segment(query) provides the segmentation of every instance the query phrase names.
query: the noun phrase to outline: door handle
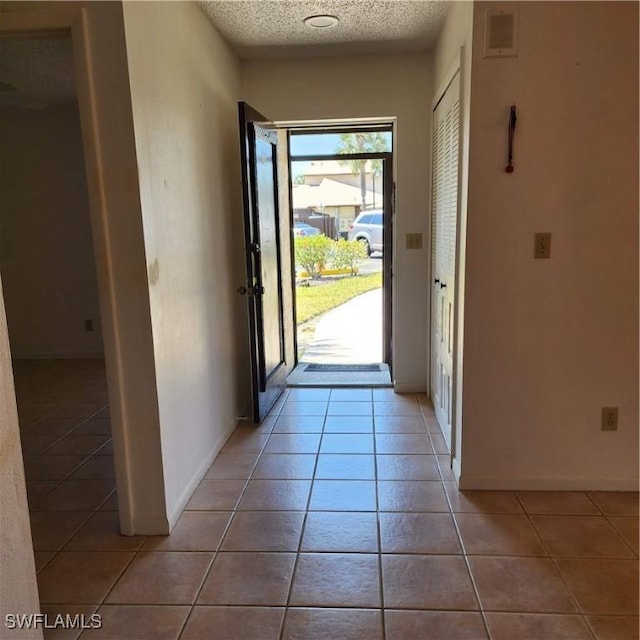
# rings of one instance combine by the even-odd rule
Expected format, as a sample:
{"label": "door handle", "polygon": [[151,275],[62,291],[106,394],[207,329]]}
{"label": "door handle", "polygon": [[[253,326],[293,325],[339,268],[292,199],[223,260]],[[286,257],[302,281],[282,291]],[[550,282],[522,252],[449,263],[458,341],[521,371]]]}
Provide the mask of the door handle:
{"label": "door handle", "polygon": [[446,288],[447,285],[443,282],[442,283],[441,281],[440,286],[441,289]]}
{"label": "door handle", "polygon": [[440,282],[439,278],[435,278],[434,281],[435,284],[438,284]]}

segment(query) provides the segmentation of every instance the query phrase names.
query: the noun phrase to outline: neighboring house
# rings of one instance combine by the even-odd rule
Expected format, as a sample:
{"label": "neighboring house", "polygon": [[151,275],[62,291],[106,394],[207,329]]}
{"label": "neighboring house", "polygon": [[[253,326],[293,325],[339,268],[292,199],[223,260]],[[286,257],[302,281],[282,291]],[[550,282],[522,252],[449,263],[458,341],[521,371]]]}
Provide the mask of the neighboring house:
{"label": "neighboring house", "polygon": [[[2,29],[47,31],[71,26],[86,30],[75,41],[91,74],[79,75],[81,113],[93,126],[83,127],[102,318],[110,390],[116,400],[114,443],[123,456],[117,469],[123,532],[166,533],[172,528],[204,473],[247,407],[249,348],[245,301],[235,291],[244,281],[237,100],[245,100],[277,122],[388,116],[397,119],[394,267],[394,380],[397,390],[427,391],[431,276],[429,246],[431,109],[454,60],[462,54],[460,229],[460,282],[464,292],[458,315],[462,354],[455,458],[458,477],[468,487],[490,489],[638,489],[638,3],[629,2],[519,2],[519,56],[498,60],[483,56],[484,9],[508,3],[452,2],[433,50],[320,57],[281,57],[239,56],[195,3],[179,2],[1,3]],[[0,304],[0,539],[2,558],[0,593],[16,612],[37,611],[37,595],[6,321]],[[505,173],[508,111],[515,100],[518,111],[513,174]],[[534,233],[553,231],[552,259],[532,260]],[[600,408],[620,407],[618,431],[600,431]],[[46,240],[33,225],[30,252],[46,251]],[[406,234],[424,235],[420,250],[406,247]],[[313,179],[346,182],[348,174],[319,174]],[[30,182],[29,194],[35,198],[42,191],[41,180]],[[57,308],[36,309],[39,318],[52,318]],[[34,19],[32,11],[62,9]]]}
{"label": "neighboring house", "polygon": [[[306,184],[300,185],[294,184],[292,188],[292,203],[295,217],[298,212],[311,211],[331,216],[335,221],[335,227],[338,233],[346,234],[350,226],[361,210],[361,192],[359,186],[353,186],[335,179],[322,177],[318,180],[308,174],[304,174]],[[374,200],[380,203],[382,198],[380,193],[375,200],[373,192],[366,191],[366,205],[373,207]]]}

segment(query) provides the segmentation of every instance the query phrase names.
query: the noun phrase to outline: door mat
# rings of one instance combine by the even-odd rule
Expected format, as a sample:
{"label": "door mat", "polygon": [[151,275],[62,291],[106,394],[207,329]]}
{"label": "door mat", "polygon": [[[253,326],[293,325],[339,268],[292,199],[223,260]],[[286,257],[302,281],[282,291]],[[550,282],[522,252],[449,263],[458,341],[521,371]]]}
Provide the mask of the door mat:
{"label": "door mat", "polygon": [[317,364],[313,363],[306,366],[305,371],[312,372],[335,372],[339,373],[348,372],[378,372],[381,370],[379,364],[359,364],[361,365],[353,364],[342,365],[336,364]]}

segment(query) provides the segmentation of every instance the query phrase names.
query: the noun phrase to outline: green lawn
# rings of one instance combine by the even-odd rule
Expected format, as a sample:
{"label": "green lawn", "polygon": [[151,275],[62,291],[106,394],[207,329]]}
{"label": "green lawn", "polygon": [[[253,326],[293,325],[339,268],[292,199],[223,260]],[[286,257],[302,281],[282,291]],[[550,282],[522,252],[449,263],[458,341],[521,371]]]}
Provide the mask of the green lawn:
{"label": "green lawn", "polygon": [[300,286],[296,287],[296,301],[297,323],[301,324],[313,318],[317,317],[359,295],[382,286],[382,273],[362,276],[348,277],[338,279],[318,285],[312,285],[308,287]]}

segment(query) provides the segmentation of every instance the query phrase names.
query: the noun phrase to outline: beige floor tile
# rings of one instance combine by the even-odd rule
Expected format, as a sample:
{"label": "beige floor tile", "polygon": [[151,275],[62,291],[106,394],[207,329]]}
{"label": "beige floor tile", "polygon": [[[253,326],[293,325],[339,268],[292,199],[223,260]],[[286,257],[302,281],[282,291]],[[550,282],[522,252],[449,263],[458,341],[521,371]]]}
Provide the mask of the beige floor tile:
{"label": "beige floor tile", "polygon": [[396,401],[392,402],[374,400],[373,407],[374,416],[412,416],[421,417],[420,407],[416,401],[407,401],[400,402]]}
{"label": "beige floor tile", "polygon": [[26,479],[30,481],[35,480],[61,480],[68,475],[88,458],[88,456],[50,456],[42,455],[36,458],[25,458],[25,473]]}
{"label": "beige floor tile", "polygon": [[458,524],[466,554],[477,555],[487,555],[544,556],[548,555],[530,522],[527,516],[523,515],[501,514],[482,514],[456,513],[455,518]]}
{"label": "beige floor tile", "polygon": [[373,433],[374,429],[373,416],[327,416],[324,426],[324,434],[337,433]]}
{"label": "beige floor tile", "polygon": [[343,434],[331,433],[323,435],[320,450],[320,454],[368,454],[373,455],[374,451],[374,445],[373,434]]}
{"label": "beige floor tile", "polygon": [[420,455],[399,454],[395,455],[380,455],[376,456],[377,471],[377,476],[379,480],[403,480],[440,481],[440,475],[435,456],[431,455]]}
{"label": "beige floor tile", "polygon": [[132,558],[134,554],[126,552],[59,552],[38,575],[38,584],[41,603],[80,603],[100,603],[103,599]]}
{"label": "beige floor tile", "polygon": [[372,388],[374,402],[375,401],[393,402],[408,403],[417,402],[417,394],[411,393],[398,393],[392,388]]}
{"label": "beige floor tile", "polygon": [[118,511],[119,506],[118,505],[118,501],[117,490],[111,494],[107,500],[99,507],[98,511]]}
{"label": "beige floor tile", "polygon": [[218,554],[198,599],[198,604],[282,606],[286,603],[296,556],[292,553],[261,553],[245,552],[239,553],[226,552]]}
{"label": "beige floor tile", "polygon": [[455,482],[447,481],[444,485],[451,508],[453,512],[468,513],[522,514],[523,510],[514,493],[509,491],[460,491]]}
{"label": "beige floor tile", "polygon": [[80,426],[75,433],[79,435],[111,435],[111,420],[107,417],[94,417],[83,423]]}
{"label": "beige floor tile", "polygon": [[348,480],[315,480],[313,486],[309,507],[313,511],[376,511],[376,490],[374,481]]}
{"label": "beige floor tile", "polygon": [[535,614],[509,613],[486,613],[487,624],[491,635],[491,640],[530,640],[534,639],[573,640],[593,640],[590,630],[583,617],[579,615]]}
{"label": "beige floor tile", "polygon": [[638,640],[640,635],[639,626],[639,621],[637,616],[587,616],[587,619],[596,636],[597,640]]}
{"label": "beige floor tile", "polygon": [[258,458],[258,454],[228,454],[224,455],[219,455],[210,467],[205,476],[206,479],[225,480],[237,479],[238,480],[245,480],[249,478]]}
{"label": "beige floor tile", "polygon": [[455,481],[456,479],[452,469],[451,468],[451,462],[450,455],[436,455],[436,458],[443,481]]}
{"label": "beige floor tile", "polygon": [[290,605],[296,607],[351,607],[374,608],[380,607],[380,586],[378,556],[371,554],[316,554],[306,553],[299,556],[291,590]]}
{"label": "beige floor tile", "polygon": [[220,453],[220,455],[247,453],[259,454],[262,450],[269,436],[268,434],[259,433],[247,427],[237,427],[225,444]]}
{"label": "beige floor tile", "polygon": [[386,553],[449,554],[461,554],[462,552],[453,519],[450,514],[440,513],[381,513],[379,517],[380,521],[381,552]]}
{"label": "beige floor tile", "polygon": [[224,511],[184,511],[170,535],[166,536],[148,536],[144,544],[144,550],[167,551],[199,551],[204,552],[217,550],[232,513]]}
{"label": "beige floor tile", "polygon": [[98,609],[98,604],[71,604],[67,605],[53,604],[41,605],[41,612],[48,617],[47,621],[49,626],[57,628],[43,628],[43,635],[45,640],[74,640],[79,637],[82,632],[82,628],[63,628],[63,625],[56,625],[57,617],[62,615],[65,619],[68,615],[74,618],[81,615],[81,620],[86,626],[92,623],[91,617]]}
{"label": "beige floor tile", "polygon": [[92,640],[157,640],[176,640],[178,636],[190,609],[186,606],[146,606],[124,605],[106,605],[101,607],[98,612],[102,617],[102,628],[84,632],[82,638],[88,638]]}
{"label": "beige floor tile", "polygon": [[44,512],[36,511],[30,513],[31,531],[34,551],[55,551],[60,550],[63,546],[91,515],[91,512]]}
{"label": "beige floor tile", "polygon": [[382,555],[384,603],[386,608],[461,610],[476,610],[478,606],[467,567],[463,558],[459,556],[425,555]]}
{"label": "beige floor tile", "polygon": [[299,416],[312,415],[324,416],[326,412],[328,403],[327,401],[286,401],[283,405],[279,415]]}
{"label": "beige floor tile", "polygon": [[169,552],[144,552],[138,554],[114,587],[105,602],[112,604],[192,604],[213,557],[213,553]]}
{"label": "beige floor tile", "polygon": [[251,480],[238,506],[239,510],[251,511],[268,510],[301,511],[306,509],[311,484],[311,480]]}
{"label": "beige floor tile", "polygon": [[375,415],[375,429],[376,433],[420,434],[424,434],[426,431],[425,423],[421,416],[403,416]]}
{"label": "beige floor tile", "polygon": [[84,480],[107,479],[115,479],[115,469],[112,455],[93,455],[69,476],[69,480]]}
{"label": "beige floor tile", "polygon": [[377,454],[434,454],[427,434],[399,434],[377,433],[375,437]]}
{"label": "beige floor tile", "polygon": [[638,517],[632,516],[608,516],[609,521],[627,543],[637,556],[639,552],[639,524]]}
{"label": "beige floor tile", "polygon": [[246,484],[246,480],[231,480],[203,479],[187,505],[187,510],[218,510],[225,511],[232,510],[236,505]]}
{"label": "beige floor tile", "polygon": [[296,433],[292,434],[285,434],[275,433],[270,436],[263,453],[274,454],[316,454],[319,450],[321,434],[311,434],[307,433],[301,434]]}
{"label": "beige floor tile", "polygon": [[315,454],[275,454],[263,453],[252,475],[252,479],[313,479],[316,458]]}
{"label": "beige floor tile", "polygon": [[535,491],[520,491],[517,495],[527,513],[534,514],[579,515],[599,515],[600,511],[584,492]]}
{"label": "beige floor tile", "polygon": [[39,501],[58,485],[59,481],[27,481],[26,484],[28,502],[30,509],[34,509],[37,505]]}
{"label": "beige floor tile", "polygon": [[551,613],[576,613],[578,608],[550,559],[540,558],[491,557],[473,556],[468,559],[480,599],[484,611]]}
{"label": "beige floor tile", "polygon": [[592,499],[605,515],[639,515],[639,496],[638,492],[589,492],[588,495]]}
{"label": "beige floor tile", "polygon": [[56,551],[34,551],[34,556],[35,562],[36,572],[38,572],[56,555]]}
{"label": "beige floor tile", "polygon": [[279,416],[276,421],[274,426],[273,433],[322,433],[324,421],[324,416]]}
{"label": "beige floor tile", "polygon": [[638,563],[637,559],[629,560],[601,559],[557,559],[557,564],[561,574],[585,613],[596,614],[638,614]]}
{"label": "beige floor tile", "polygon": [[381,611],[377,610],[314,608],[292,608],[287,611],[283,634],[283,640],[323,640],[329,639],[350,640],[383,640]]}
{"label": "beige floor tile", "polygon": [[441,434],[430,434],[432,446],[436,455],[449,455],[450,451],[448,446],[444,438]]}
{"label": "beige floor tile", "polygon": [[334,402],[330,402],[327,409],[327,416],[373,416],[373,407],[371,402],[351,401],[336,401]]}
{"label": "beige floor tile", "polygon": [[110,435],[79,435],[74,431],[57,442],[47,450],[47,455],[90,455],[105,444],[110,440]]}
{"label": "beige floor tile", "polygon": [[82,480],[76,481],[66,480],[38,503],[38,509],[44,511],[90,511],[96,509],[115,490],[115,480]]}
{"label": "beige floor tile", "polygon": [[23,456],[35,456],[43,452],[61,438],[61,436],[54,433],[44,433],[40,431],[33,431],[29,429],[22,433],[20,438]]}
{"label": "beige floor tile", "polygon": [[79,425],[79,421],[75,419],[47,418],[27,430],[24,435],[34,436],[38,434],[41,435],[54,435],[61,437],[71,432]]}
{"label": "beige floor tile", "polygon": [[415,512],[448,512],[449,508],[441,482],[404,481],[378,481],[378,498],[380,511]]}
{"label": "beige floor tile", "polygon": [[603,516],[547,516],[539,515],[531,517],[535,527],[552,556],[561,557],[622,558],[633,558],[633,553]]}
{"label": "beige floor tile", "polygon": [[359,402],[372,402],[372,390],[370,389],[342,388],[344,389],[334,388],[331,391],[330,401],[335,402],[340,401]]}
{"label": "beige floor tile", "polygon": [[190,615],[180,640],[237,640],[279,640],[281,626],[284,615],[284,608],[270,607],[204,606],[196,606]]}
{"label": "beige floor tile", "polygon": [[317,467],[315,473],[315,478],[320,479],[372,480],[375,480],[376,473],[374,459],[374,455],[352,454],[321,454],[318,457]]}
{"label": "beige floor tile", "polygon": [[473,612],[445,611],[408,611],[385,610],[386,640],[415,640],[431,638],[439,640],[488,640],[481,614]]}
{"label": "beige floor tile", "polygon": [[301,546],[301,551],[310,552],[332,552],[339,553],[359,552],[378,553],[378,534],[376,514],[363,512],[358,513],[348,512],[310,512],[307,516]]}
{"label": "beige floor tile", "polygon": [[260,511],[240,511],[235,514],[221,547],[221,551],[285,551],[296,552],[299,545],[304,518],[304,512],[296,512],[278,511],[274,512]]}
{"label": "beige floor tile", "polygon": [[78,531],[65,546],[65,551],[137,551],[145,541],[145,536],[125,536],[120,534],[120,522],[117,512],[104,511],[106,512],[96,512]]}
{"label": "beige floor tile", "polygon": [[330,388],[293,388],[288,391],[286,398],[286,401],[293,402],[291,401],[314,402],[328,402],[332,391]]}

